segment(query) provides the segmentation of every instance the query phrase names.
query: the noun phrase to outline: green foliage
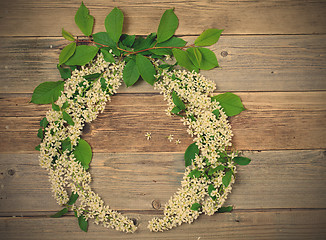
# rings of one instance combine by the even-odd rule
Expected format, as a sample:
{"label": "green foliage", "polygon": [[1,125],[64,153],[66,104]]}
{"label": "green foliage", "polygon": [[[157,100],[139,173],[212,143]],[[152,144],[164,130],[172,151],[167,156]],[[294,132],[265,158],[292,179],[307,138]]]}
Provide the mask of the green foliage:
{"label": "green foliage", "polygon": [[135,41],[135,37],[137,36],[134,35],[122,34],[121,38],[119,39],[122,40],[122,44],[127,47],[131,48],[133,45]]}
{"label": "green foliage", "polygon": [[232,171],[227,171],[229,172],[226,172],[224,177],[222,178],[222,182],[225,187],[228,187],[229,185],[233,174]]}
{"label": "green foliage", "polygon": [[61,110],[59,106],[54,103],[52,103],[52,109],[55,111],[60,111]]}
{"label": "green foliage", "polygon": [[155,69],[153,65],[150,61],[149,59],[148,59],[144,56],[137,54],[136,57],[136,64],[138,68],[138,70],[140,74],[143,79],[144,80],[151,85],[153,85],[155,81],[155,76],[154,76],[156,73]]}
{"label": "green foliage", "polygon": [[64,30],[64,28],[62,28],[62,36],[67,40],[71,41],[75,41],[74,36],[70,33]]}
{"label": "green foliage", "polygon": [[186,167],[191,165],[193,160],[197,154],[198,155],[199,155],[199,151],[198,147],[195,142],[191,144],[190,144],[186,150],[184,156],[185,161],[185,165]]}
{"label": "green foliage", "polygon": [[86,221],[85,217],[82,215],[78,217],[78,222],[80,229],[84,231],[85,232],[87,232],[88,228],[88,221]]}
{"label": "green foliage", "polygon": [[76,44],[77,43],[73,42],[68,45],[64,47],[59,56],[59,65],[63,64],[64,63],[75,53],[76,48]]}
{"label": "green foliage", "polygon": [[98,79],[101,75],[100,73],[93,73],[95,74],[91,74],[83,76],[83,78],[89,81],[94,81]]}
{"label": "green foliage", "polygon": [[96,46],[80,45],[81,46],[77,46],[76,49],[75,54],[64,64],[69,65],[76,65],[81,66],[86,64],[92,60],[94,58],[98,51],[98,49]]}
{"label": "green foliage", "polygon": [[244,157],[236,157],[233,159],[236,164],[241,165],[248,165],[251,161],[251,159]]}
{"label": "green foliage", "polygon": [[181,109],[176,106],[177,107],[175,107],[170,111],[172,112],[170,113],[177,114],[181,111],[183,111]]}
{"label": "green foliage", "polygon": [[180,66],[184,67],[190,71],[194,71],[197,72],[199,71],[198,67],[195,66],[192,62],[189,57],[188,52],[175,48],[172,50],[174,57],[175,57],[177,61]]}
{"label": "green foliage", "polygon": [[224,30],[214,29],[207,29],[195,40],[194,44],[197,46],[209,46],[214,44],[219,40],[220,36],[223,31]]}
{"label": "green foliage", "polygon": [[216,117],[216,119],[219,119],[220,111],[217,109],[212,112]]}
{"label": "green foliage", "polygon": [[57,69],[59,70],[61,77],[61,78],[66,79],[70,78],[71,76],[71,70],[68,68],[63,68],[59,65],[57,65]]}
{"label": "green foliage", "polygon": [[233,206],[229,206],[227,207],[220,207],[222,208],[218,209],[218,213],[232,212],[231,211],[233,210]]}
{"label": "green foliage", "polygon": [[63,208],[63,209],[59,211],[53,215],[49,216],[52,218],[59,218],[63,216],[64,214],[68,213],[68,208]]}
{"label": "green foliage", "polygon": [[116,55],[120,55],[120,51],[117,48],[117,44],[112,40],[107,32],[100,32],[92,35],[93,37],[94,43],[99,47],[103,47],[103,45],[108,46],[108,47],[101,48],[104,49],[108,50],[112,49],[113,53]]}
{"label": "green foliage", "polygon": [[201,209],[201,204],[198,203],[194,203],[194,205],[193,203],[190,209],[194,211],[199,211],[200,207]]}
{"label": "green foliage", "polygon": [[72,150],[71,141],[71,140],[68,136],[66,139],[62,141],[61,146],[62,151],[68,150],[70,151]]}
{"label": "green foliage", "polygon": [[220,171],[225,169],[226,168],[222,165],[220,165],[215,168],[210,168],[208,172],[208,176],[209,174],[210,176],[214,174],[215,172]]}
{"label": "green foliage", "polygon": [[202,172],[197,169],[195,169],[191,171],[188,175],[188,177],[193,178],[193,177],[198,178],[200,177]]}
{"label": "green foliage", "polygon": [[187,51],[189,57],[192,63],[198,68],[200,68],[202,59],[202,55],[198,48],[192,47],[193,48],[188,48]]}
{"label": "green foliage", "polygon": [[117,43],[122,33],[123,23],[124,18],[123,14],[121,10],[115,7],[107,16],[105,20],[105,27],[110,37],[113,41]]}
{"label": "green foliage", "polygon": [[42,128],[39,128],[37,135],[37,137],[41,138],[42,140],[44,137],[44,132]]}
{"label": "green foliage", "polygon": [[159,55],[172,55],[172,49],[166,48],[161,48],[164,47],[183,47],[186,45],[186,41],[185,41],[182,39],[177,37],[173,37],[168,40],[157,44],[156,45],[157,49],[154,49],[150,51],[153,53]]}
{"label": "green foliage", "polygon": [[107,88],[106,80],[103,78],[100,79],[101,87],[102,91],[105,92],[106,92]]}
{"label": "green foliage", "polygon": [[44,128],[47,127],[48,123],[49,124],[46,117],[44,117],[40,122],[40,126]]}
{"label": "green foliage", "polygon": [[[155,42],[156,34],[157,33],[151,33],[145,39],[142,37],[140,37],[136,38],[133,47],[134,47],[134,51],[144,50],[149,48],[152,47]],[[146,52],[142,52],[141,54],[146,54],[147,50]]]}
{"label": "green foliage", "polygon": [[135,61],[132,58],[126,65],[124,68],[123,73],[123,80],[125,83],[127,87],[131,86],[136,83],[139,78],[140,74],[138,68]]}
{"label": "green foliage", "polygon": [[35,149],[35,150],[40,151],[40,144],[36,146]]}
{"label": "green foliage", "polygon": [[79,196],[77,193],[72,193],[70,197],[68,203],[67,201],[67,205],[73,205],[77,200]]}
{"label": "green foliage", "polygon": [[68,101],[64,102],[61,108],[63,110],[69,107],[69,103],[67,102]]}
{"label": "green foliage", "polygon": [[209,70],[213,68],[218,67],[218,62],[215,53],[210,50],[206,48],[203,48],[199,47],[201,48],[197,48],[200,52],[202,55],[202,59],[199,68],[205,70]]}
{"label": "green foliage", "polygon": [[81,164],[85,169],[86,171],[88,168],[92,158],[92,151],[90,146],[85,140],[81,139],[79,139],[78,143],[73,152],[73,153],[75,157]]}
{"label": "green foliage", "polygon": [[179,24],[178,19],[174,12],[174,9],[169,9],[165,11],[161,18],[157,33],[157,42],[159,43],[163,42],[167,40],[173,36]]}
{"label": "green foliage", "polygon": [[75,17],[75,22],[76,24],[82,32],[84,34],[89,37],[92,33],[92,31],[94,23],[94,17],[89,14],[89,11],[87,7],[82,2],[80,7],[77,11]]}
{"label": "green foliage", "polygon": [[115,62],[114,56],[108,51],[107,50],[102,48],[100,51],[102,52],[104,59],[106,62],[111,62],[111,63]]}
{"label": "green foliage", "polygon": [[74,126],[75,124],[71,116],[65,111],[63,111],[62,114],[63,114],[63,118],[69,125]]}
{"label": "green foliage", "polygon": [[173,103],[177,106],[175,107],[177,107],[181,110],[185,110],[186,109],[185,105],[181,99],[179,97],[175,91],[173,91],[171,96],[172,96]]}
{"label": "green foliage", "polygon": [[35,88],[32,97],[31,102],[37,104],[46,104],[54,102],[58,99],[62,92],[64,88],[64,82],[62,81],[59,81],[55,82],[46,82],[42,83]]}
{"label": "green foliage", "polygon": [[218,101],[223,109],[227,116],[232,116],[236,115],[245,110],[245,109],[241,101],[240,97],[232,93],[228,92],[222,94],[220,94],[213,97],[212,98],[213,101]]}
{"label": "green foliage", "polygon": [[213,184],[210,184],[208,188],[208,193],[210,197],[214,200],[216,200],[216,196],[211,196],[212,191],[216,190]]}

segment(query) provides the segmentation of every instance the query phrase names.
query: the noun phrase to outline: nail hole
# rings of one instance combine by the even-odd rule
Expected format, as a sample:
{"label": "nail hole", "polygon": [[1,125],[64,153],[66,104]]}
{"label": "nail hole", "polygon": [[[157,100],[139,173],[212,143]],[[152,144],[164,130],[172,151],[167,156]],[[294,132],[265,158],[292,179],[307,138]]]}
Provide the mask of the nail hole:
{"label": "nail hole", "polygon": [[130,219],[132,220],[134,225],[137,226],[138,226],[138,222],[137,219],[133,218]]}
{"label": "nail hole", "polygon": [[222,57],[224,57],[228,56],[228,52],[226,51],[222,51],[221,54]]}
{"label": "nail hole", "polygon": [[159,201],[157,200],[153,200],[152,202],[152,206],[153,208],[158,210],[159,208],[160,210],[161,205]]}
{"label": "nail hole", "polygon": [[8,175],[13,176],[15,174],[15,170],[11,169],[8,170]]}

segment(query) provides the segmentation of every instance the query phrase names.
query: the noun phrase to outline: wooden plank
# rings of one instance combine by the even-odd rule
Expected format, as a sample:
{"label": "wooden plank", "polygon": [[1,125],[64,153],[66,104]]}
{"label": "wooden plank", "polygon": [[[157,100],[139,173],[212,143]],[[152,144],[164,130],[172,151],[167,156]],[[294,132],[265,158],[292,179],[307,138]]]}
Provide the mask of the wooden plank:
{"label": "wooden plank", "polygon": [[[156,32],[161,16],[166,9],[175,8],[180,24],[176,34],[200,34],[204,29],[211,28],[225,29],[225,33],[240,34],[300,34],[325,33],[326,18],[324,11],[326,6],[325,1],[302,1],[298,0],[266,1],[205,1],[201,0],[193,1],[151,1],[147,0],[129,1],[113,1],[96,0],[84,2],[96,20],[94,32],[104,31],[104,20],[107,14],[116,6],[124,12],[125,18],[124,32],[132,34],[147,34],[151,32]],[[60,36],[62,27],[74,33],[79,32],[74,20],[74,16],[80,5],[80,0],[69,1],[69,3],[55,2],[49,0],[41,1],[33,1],[13,0],[9,2],[2,1],[0,6],[2,22],[0,29],[1,36]]]}
{"label": "wooden plank", "polygon": [[[250,165],[238,167],[237,179],[232,192],[229,197],[226,205],[234,205],[236,209],[303,208],[326,208],[326,155],[324,151],[264,151],[262,152],[245,152],[244,156],[250,157],[252,161]],[[183,153],[148,153],[144,154],[110,153],[95,153],[92,161],[90,170],[93,179],[92,187],[112,208],[126,211],[154,210],[151,203],[155,200],[161,204],[160,210],[178,188],[183,175],[184,169]],[[47,212],[61,209],[52,197],[47,172],[39,167],[37,154],[0,154],[0,177],[1,181],[0,202],[0,216],[26,216],[26,214],[43,215]]]}
{"label": "wooden plank", "polygon": [[[301,91],[326,89],[326,47],[324,43],[326,39],[326,35],[318,35],[308,36],[304,35],[298,36],[289,35],[285,36],[268,36],[222,36],[218,44],[211,48],[216,54],[221,68],[208,71],[202,71],[202,74],[216,83],[218,89],[222,91]],[[0,69],[1,93],[30,93],[39,84],[45,81],[59,81],[60,77],[56,66],[60,50],[68,42],[59,38],[1,38],[2,43],[0,47]],[[122,85],[119,92],[154,92],[153,87],[142,81],[128,89]],[[194,37],[184,37],[189,42],[194,41]]]}
{"label": "wooden plank", "polygon": [[6,239],[93,239],[107,239],[109,235],[111,239],[159,239],[164,240],[169,239],[192,239],[196,240],[211,239],[255,239],[259,240],[264,239],[325,239],[326,235],[325,225],[326,223],[326,210],[317,210],[313,211],[297,210],[284,211],[274,210],[275,211],[263,212],[258,211],[252,212],[238,212],[218,214],[211,216],[202,216],[192,224],[184,224],[172,230],[161,233],[154,233],[150,232],[146,229],[147,223],[154,215],[140,214],[133,214],[139,223],[139,229],[133,235],[122,233],[93,224],[89,224],[89,229],[87,233],[80,231],[75,217],[64,217],[60,219],[42,218],[29,217],[31,218],[13,217],[0,218],[0,234]]}
{"label": "wooden plank", "polygon": [[[241,150],[312,149],[324,149],[326,145],[326,127],[324,123],[326,115],[326,108],[324,104],[326,97],[326,92],[262,92],[236,93],[242,98],[244,106],[248,109],[239,115],[231,118],[231,123],[234,134],[233,142],[236,149]],[[193,140],[186,132],[187,127],[182,124],[179,117],[168,117],[165,113],[166,105],[161,95],[145,94],[119,94],[112,98],[112,102],[108,104],[105,111],[97,119],[87,126],[83,136],[92,146],[94,152],[183,152]],[[36,105],[29,103],[30,95],[10,94],[5,94],[0,101],[0,111],[2,115],[0,119],[0,133],[2,137],[0,148],[0,152],[4,153],[17,152],[35,152],[34,147],[39,144],[39,140],[36,136],[40,120],[50,107],[46,105]],[[180,139],[182,143],[178,145],[169,142],[167,138],[172,133],[176,139]],[[148,142],[144,136],[147,131],[152,133],[152,140]]]}

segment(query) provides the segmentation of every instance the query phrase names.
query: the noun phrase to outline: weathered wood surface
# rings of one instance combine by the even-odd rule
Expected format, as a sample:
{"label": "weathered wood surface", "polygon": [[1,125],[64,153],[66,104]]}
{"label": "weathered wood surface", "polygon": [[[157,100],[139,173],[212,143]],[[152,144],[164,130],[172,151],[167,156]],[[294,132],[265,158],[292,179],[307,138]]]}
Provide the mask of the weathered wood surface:
{"label": "weathered wood surface", "polygon": [[[223,35],[217,44],[211,48],[216,54],[221,67],[213,70],[200,72],[205,76],[216,83],[218,91],[291,91],[326,90],[326,52],[326,35],[315,35],[257,36],[227,36]],[[26,37],[18,37],[16,38],[2,38],[0,46],[0,60],[1,80],[0,93],[30,93],[39,84],[45,81],[56,81],[60,80],[59,72],[56,68],[60,51],[68,42],[62,38]],[[119,92],[135,93],[140,92],[155,92],[151,86],[143,81],[127,89],[124,85],[120,87]],[[194,42],[194,37],[183,37],[190,42]]]}
{"label": "weathered wood surface", "polygon": [[[60,50],[68,43],[60,37],[62,27],[76,35],[81,35],[72,19],[81,1],[35,1],[13,0],[0,2],[0,157],[0,239],[195,239],[326,239],[326,211],[326,164],[326,106],[326,2],[321,0],[235,1],[180,1],[120,1],[88,0],[84,1],[96,19],[95,32],[104,30],[103,22],[105,17],[114,6],[120,7],[125,15],[125,33],[142,35],[156,31],[160,17],[165,9],[174,7],[180,22],[177,34],[191,43],[205,28],[225,28],[224,33],[218,43],[211,48],[217,55],[221,68],[201,73],[217,83],[217,93],[231,90],[241,97],[247,110],[238,116],[231,118],[235,148],[242,150],[258,150],[244,152],[245,156],[252,157],[252,164],[238,167],[237,181],[227,203],[235,206],[234,212],[201,217],[191,225],[183,225],[176,229],[160,234],[151,233],[146,229],[147,221],[153,217],[161,215],[163,207],[153,209],[152,200],[163,205],[178,188],[184,171],[183,152],[192,140],[178,118],[170,118],[163,113],[166,105],[156,91],[143,81],[130,88],[121,87],[119,95],[113,97],[103,114],[95,121],[86,127],[83,137],[90,142],[95,153],[91,166],[94,190],[111,206],[136,219],[139,224],[139,231],[133,235],[128,235],[91,224],[87,234],[79,230],[75,218],[70,215],[61,219],[52,219],[47,217],[60,208],[52,197],[47,173],[39,167],[37,153],[33,149],[39,142],[36,136],[39,121],[50,107],[27,103],[34,88],[40,83],[46,81],[56,81],[60,79],[56,66]],[[166,138],[171,133],[183,141],[179,146],[168,142]],[[145,132],[152,132],[152,141],[145,141]]]}
{"label": "weathered wood surface", "polygon": [[[234,135],[234,146],[240,150],[302,149],[319,149],[326,148],[326,107],[324,103],[326,99],[326,92],[253,92],[237,93],[242,99],[247,110],[237,116],[230,118]],[[112,97],[112,102],[108,103],[105,111],[93,122],[87,127],[83,136],[93,147],[93,152],[183,152],[193,140],[186,132],[187,127],[182,124],[179,117],[170,117],[165,114],[166,105],[161,95],[145,94],[120,94]],[[36,135],[39,126],[39,122],[44,116],[50,105],[37,105],[29,103],[30,95],[12,94],[3,94],[0,101],[1,105],[0,132],[3,137],[0,148],[0,152],[34,152],[34,147],[40,143]],[[166,137],[171,134],[182,143],[178,145],[169,142]],[[146,132],[152,132],[152,140],[148,142],[144,136]]]}
{"label": "weathered wood surface", "polygon": [[[124,32],[135,34],[146,34],[156,31],[161,17],[165,9],[174,7],[180,23],[177,34],[188,35],[200,34],[206,28],[216,28],[225,29],[225,33],[244,34],[303,34],[326,33],[326,19],[325,10],[326,4],[324,0],[314,1],[291,0],[271,1],[212,1],[208,0],[194,1],[179,0],[175,1],[160,1],[138,0],[121,1],[87,0],[84,4],[89,7],[91,14],[96,18],[95,32],[105,30],[103,24],[106,16],[116,5],[124,12],[125,18]],[[1,20],[7,24],[0,24],[0,36],[61,36],[61,27],[73,32],[79,32],[74,22],[74,15],[80,5],[80,0],[74,0],[69,2],[48,0],[38,1],[10,0],[12,1],[1,1],[0,8]]]}
{"label": "weathered wood surface", "polygon": [[[252,161],[250,165],[238,167],[237,179],[232,193],[228,198],[226,205],[234,205],[236,209],[259,209],[308,208],[326,208],[326,151],[264,151],[262,152],[245,152],[244,156],[250,157]],[[162,211],[164,205],[180,186],[180,182],[183,176],[184,166],[183,153],[142,153],[138,154],[128,153],[96,153],[92,161],[90,171],[93,177],[92,187],[112,208],[126,211],[147,211],[154,210],[152,204],[154,200],[160,203],[162,207],[156,210]],[[0,174],[1,178],[0,215],[5,216],[29,216],[33,211],[33,215],[44,215],[44,212],[55,211],[60,209],[53,198],[51,192],[46,171],[39,167],[37,154],[0,154]]]}
{"label": "weathered wood surface", "polygon": [[61,219],[55,219],[40,217],[10,217],[0,218],[0,235],[5,239],[73,239],[137,239],[141,240],[148,239],[172,240],[170,239],[186,240],[190,240],[243,239],[282,239],[286,240],[293,239],[325,239],[326,235],[326,210],[272,210],[267,212],[263,211],[238,211],[236,210],[232,213],[217,214],[213,216],[201,216],[197,221],[190,225],[184,224],[176,229],[162,233],[151,233],[146,228],[147,222],[156,215],[148,214],[133,214],[134,218],[139,219],[139,229],[134,235],[120,233],[110,229],[106,229],[102,226],[90,225],[88,233],[84,233],[79,229],[75,218],[69,217],[65,217]]}

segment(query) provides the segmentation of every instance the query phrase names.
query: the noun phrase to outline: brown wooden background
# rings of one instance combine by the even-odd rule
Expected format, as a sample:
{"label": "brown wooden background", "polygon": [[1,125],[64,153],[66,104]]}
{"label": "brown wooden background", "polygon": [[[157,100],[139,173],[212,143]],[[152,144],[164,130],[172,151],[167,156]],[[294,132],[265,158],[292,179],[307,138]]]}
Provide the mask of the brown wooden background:
{"label": "brown wooden background", "polygon": [[[94,188],[113,209],[119,210],[136,220],[140,229],[132,236],[91,224],[88,233],[80,231],[76,220],[72,215],[52,220],[49,215],[60,209],[52,197],[47,175],[38,165],[38,154],[34,149],[39,140],[36,136],[39,122],[50,106],[39,106],[28,103],[34,88],[41,82],[60,80],[56,66],[60,50],[68,43],[60,36],[62,27],[76,35],[81,34],[74,22],[74,15],[80,4],[77,0],[66,1],[52,0],[1,0],[0,7],[0,114],[0,239],[195,239],[322,239],[326,237],[326,72],[326,1],[298,0],[216,1],[212,0],[194,1],[164,1],[128,0],[120,1],[88,0],[84,1],[96,19],[95,32],[104,30],[103,22],[105,17],[114,6],[121,8],[125,15],[125,32],[131,34],[147,34],[156,30],[161,14],[168,8],[174,7],[181,23],[176,34],[191,42],[206,28],[224,28],[225,32],[218,43],[211,48],[217,55],[221,68],[201,73],[217,83],[218,92],[232,91],[241,96],[247,111],[231,119],[234,135],[234,146],[252,159],[251,165],[239,167],[236,184],[226,204],[233,204],[235,209],[232,213],[216,214],[210,217],[202,216],[192,225],[185,224],[166,233],[150,233],[146,228],[148,219],[162,214],[162,206],[178,188],[183,174],[183,153],[191,140],[181,122],[176,118],[168,118],[164,112],[166,106],[161,96],[147,84],[140,83],[130,88],[121,87],[119,95],[113,97],[103,114],[85,128],[84,137],[93,146],[94,156],[91,166]],[[168,142],[166,138],[170,133],[183,142],[179,146]],[[147,131],[152,133],[152,141],[146,141],[144,135]]]}

